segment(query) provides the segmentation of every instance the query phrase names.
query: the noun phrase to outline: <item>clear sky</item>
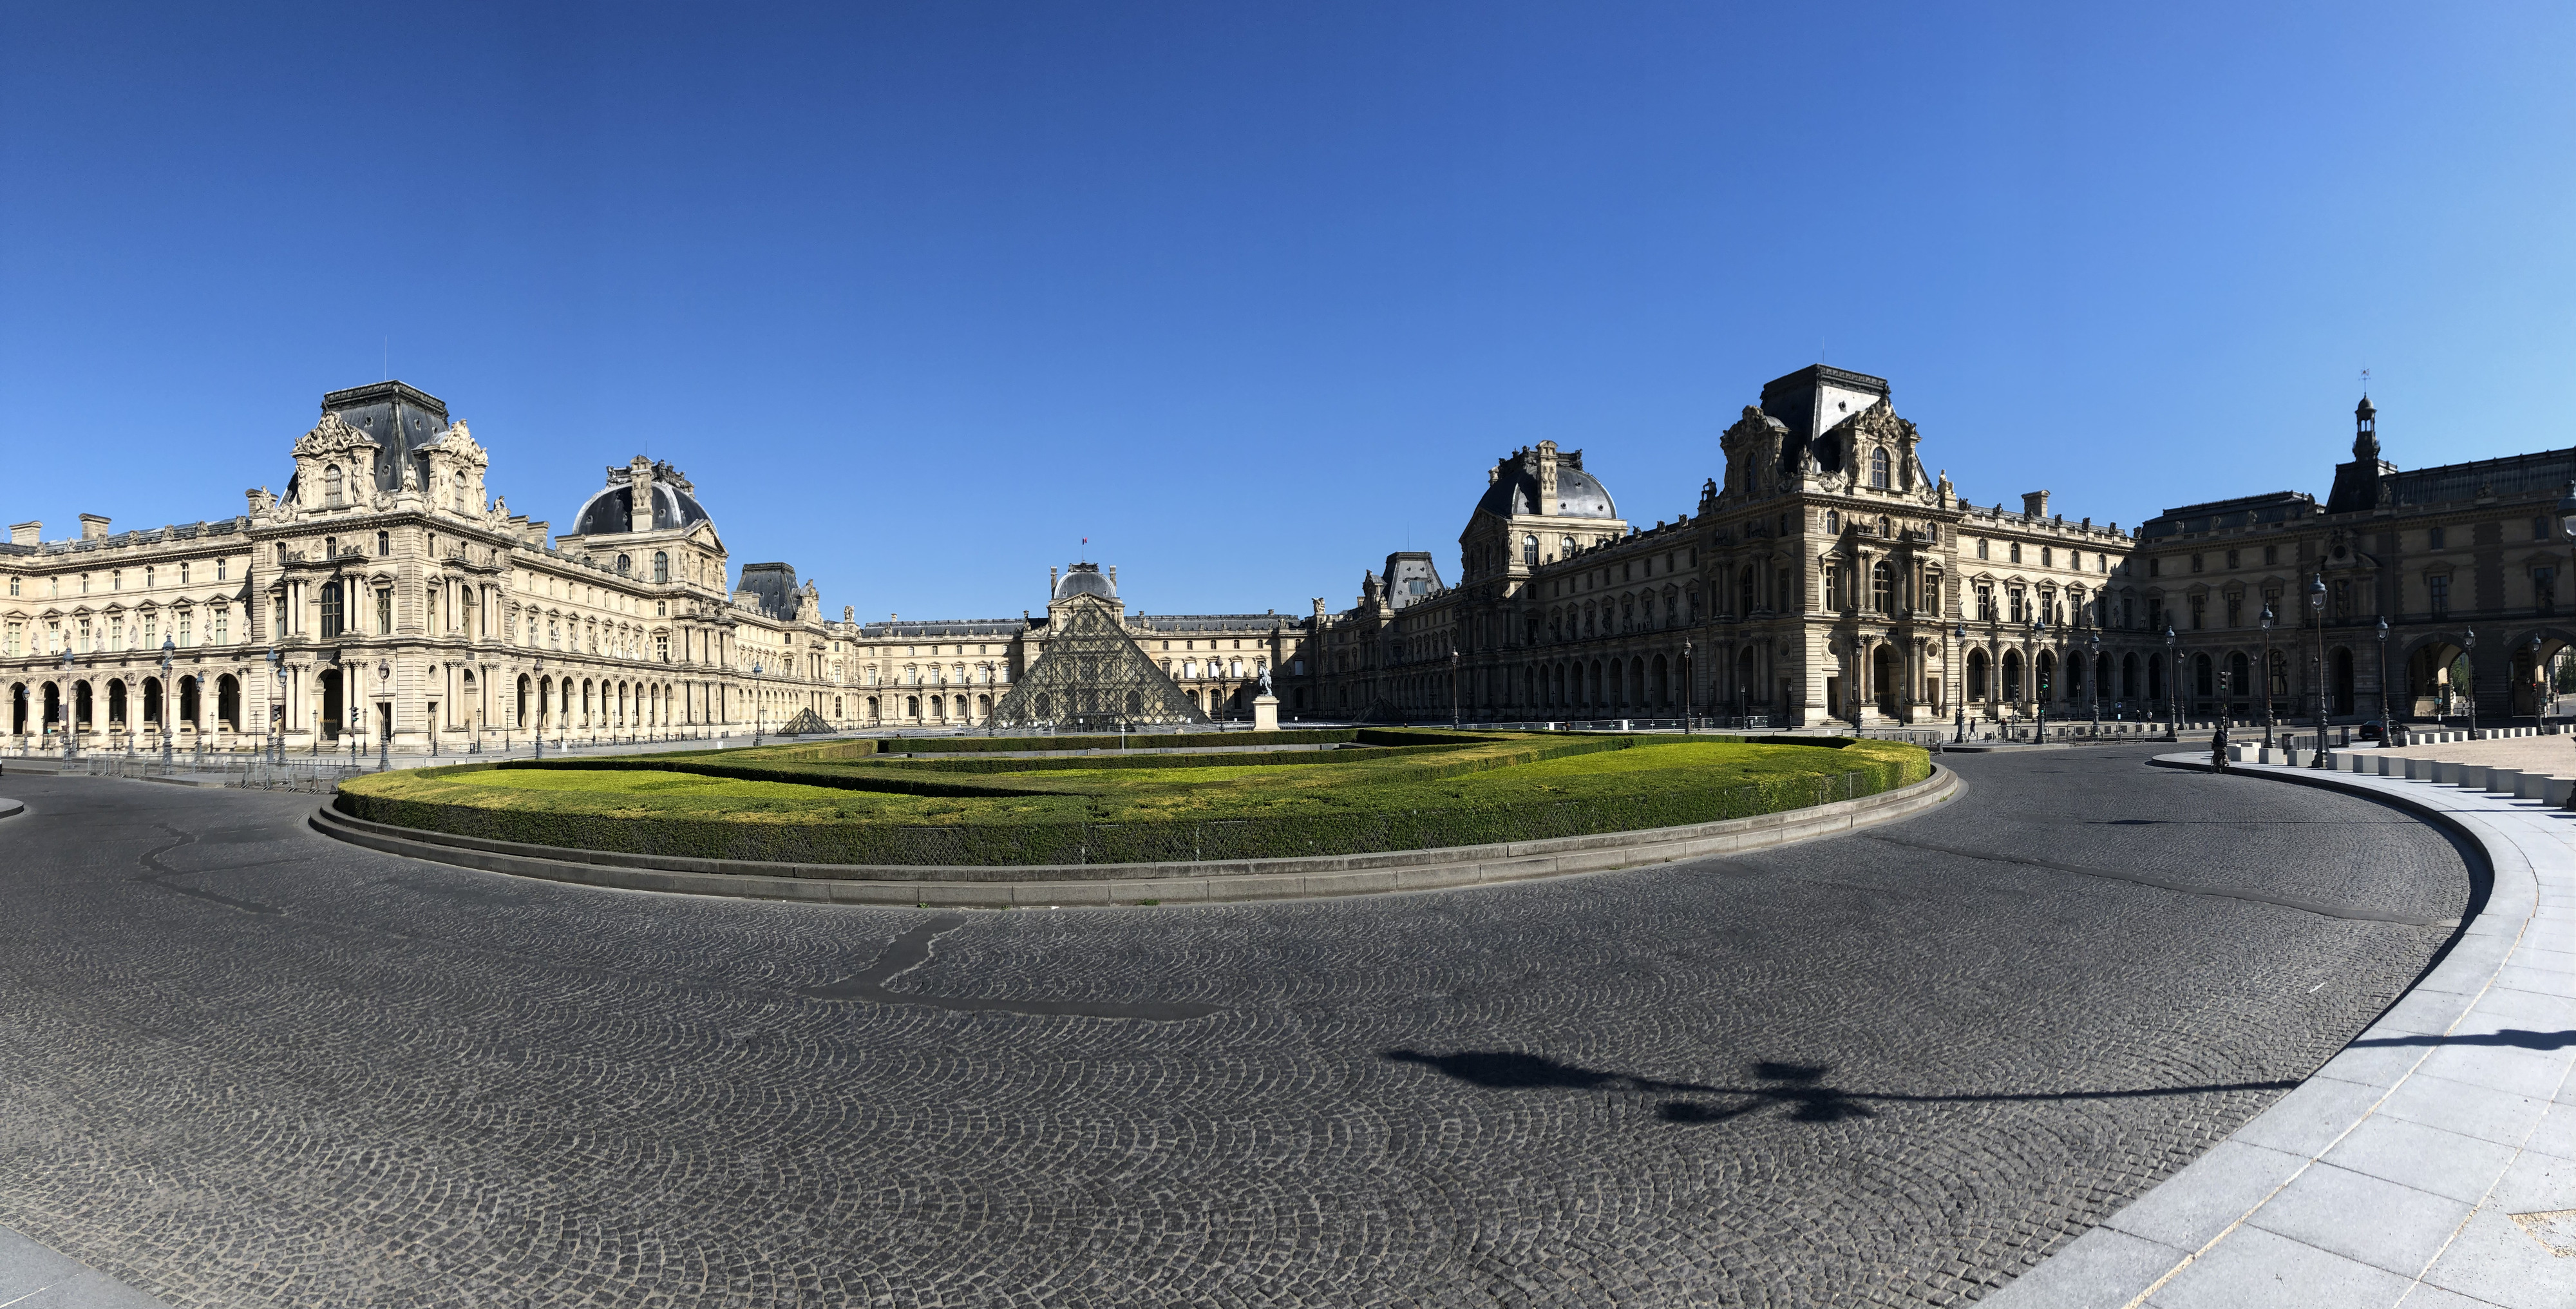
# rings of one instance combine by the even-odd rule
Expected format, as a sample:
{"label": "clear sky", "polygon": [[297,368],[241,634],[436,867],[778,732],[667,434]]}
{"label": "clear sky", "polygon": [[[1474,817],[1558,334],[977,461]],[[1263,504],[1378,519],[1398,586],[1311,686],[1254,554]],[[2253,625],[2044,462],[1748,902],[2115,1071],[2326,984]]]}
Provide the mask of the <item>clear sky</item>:
{"label": "clear sky", "polygon": [[931,2],[826,5],[121,6],[0,4],[0,516],[68,536],[80,510],[135,527],[240,513],[245,486],[280,488],[322,391],[395,375],[443,398],[493,452],[492,488],[562,531],[608,465],[647,452],[691,473],[738,563],[782,558],[867,618],[997,616],[1043,605],[1045,568],[1083,555],[1119,566],[1129,603],[1152,612],[1341,609],[1389,550],[1432,547],[1454,577],[1457,536],[1496,456],[1544,438],[1581,449],[1634,522],[1690,512],[1725,427],[1765,380],[1817,360],[1888,377],[1932,464],[1981,504],[2048,487],[2064,512],[2131,524],[2170,503],[2329,483],[2367,367],[2389,458],[2410,467],[2576,443],[2565,387],[2576,341],[2576,7],[2556,4],[2085,7]]}

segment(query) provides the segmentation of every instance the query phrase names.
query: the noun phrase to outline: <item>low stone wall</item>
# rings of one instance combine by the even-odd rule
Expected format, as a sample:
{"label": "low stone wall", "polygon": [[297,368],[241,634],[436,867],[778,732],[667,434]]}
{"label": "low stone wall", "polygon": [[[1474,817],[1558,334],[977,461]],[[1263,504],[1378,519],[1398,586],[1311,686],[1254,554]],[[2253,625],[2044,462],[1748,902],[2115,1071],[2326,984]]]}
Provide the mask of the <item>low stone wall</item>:
{"label": "low stone wall", "polygon": [[1324,897],[1442,888],[1586,873],[1757,849],[1848,832],[1908,816],[1951,799],[1962,786],[1956,774],[1935,764],[1931,778],[1894,791],[1776,813],[1695,825],[1504,844],[1323,857],[1214,863],[1033,866],[949,869],[947,879],[924,878],[922,866],[806,865],[613,853],[496,841],[378,823],[342,814],[326,803],[313,814],[311,825],[328,836],[385,852],[495,872],[603,887],[823,903],[989,907],[1181,903]]}
{"label": "low stone wall", "polygon": [[[2576,793],[2576,749],[2564,760],[2565,773],[2458,758],[2443,758],[2416,753],[2423,745],[2467,745],[2543,735],[2533,728],[2482,729],[2473,739],[2468,733],[2414,734],[2411,746],[2403,750],[2331,750],[2324,752],[2323,771],[2431,782],[2568,807]],[[2255,746],[2230,746],[2229,757],[2233,763],[2317,768],[2315,752],[2295,749],[2266,749]],[[2521,751],[2516,759],[2537,757]],[[2546,756],[2555,762],[2555,751]]]}

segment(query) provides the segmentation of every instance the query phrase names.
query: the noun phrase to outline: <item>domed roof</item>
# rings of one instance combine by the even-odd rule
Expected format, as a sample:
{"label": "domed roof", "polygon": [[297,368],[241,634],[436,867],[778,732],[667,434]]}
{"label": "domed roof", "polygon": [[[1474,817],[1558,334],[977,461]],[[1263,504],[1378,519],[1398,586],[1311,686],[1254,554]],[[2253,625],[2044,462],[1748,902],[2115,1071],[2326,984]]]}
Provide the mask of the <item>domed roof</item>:
{"label": "domed roof", "polygon": [[[631,485],[623,484],[604,489],[589,499],[576,514],[572,535],[581,536],[623,534],[632,530],[633,491]],[[712,520],[689,491],[657,479],[651,483],[651,530],[686,528]]]}
{"label": "domed roof", "polygon": [[1095,563],[1074,563],[1057,583],[1052,600],[1061,601],[1076,595],[1090,595],[1105,599],[1116,599],[1115,589],[1107,577],[1102,574]]}
{"label": "domed roof", "polygon": [[[1518,459],[1504,462],[1501,472],[1477,505],[1479,511],[1506,517],[1539,513],[1539,486],[1536,471]],[[1558,514],[1565,517],[1611,519],[1618,517],[1611,495],[1599,481],[1568,460],[1560,459],[1557,466]]]}

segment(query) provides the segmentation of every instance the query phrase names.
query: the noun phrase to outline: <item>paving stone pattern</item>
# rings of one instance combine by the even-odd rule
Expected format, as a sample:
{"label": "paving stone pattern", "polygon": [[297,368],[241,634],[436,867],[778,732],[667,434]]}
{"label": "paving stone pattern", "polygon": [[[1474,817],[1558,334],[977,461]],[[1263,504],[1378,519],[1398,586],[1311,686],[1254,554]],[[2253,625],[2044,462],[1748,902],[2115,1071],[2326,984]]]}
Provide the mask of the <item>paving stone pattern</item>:
{"label": "paving stone pattern", "polygon": [[[517,880],[370,853],[306,831],[308,798],[83,778],[6,780],[30,806],[0,836],[0,1222],[181,1306],[1956,1305],[2004,1282],[2219,1140],[2333,1053],[2410,983],[2448,931],[2384,919],[2460,914],[2467,872],[2444,837],[2398,812],[2337,793],[2144,767],[2152,746],[1950,757],[1970,784],[1961,801],[1876,833],[1670,867],[1433,894],[1219,907],[943,913],[663,897]],[[2040,866],[2030,859],[2209,887],[2207,894]],[[2246,889],[2384,917],[2312,912],[2225,894]]]}

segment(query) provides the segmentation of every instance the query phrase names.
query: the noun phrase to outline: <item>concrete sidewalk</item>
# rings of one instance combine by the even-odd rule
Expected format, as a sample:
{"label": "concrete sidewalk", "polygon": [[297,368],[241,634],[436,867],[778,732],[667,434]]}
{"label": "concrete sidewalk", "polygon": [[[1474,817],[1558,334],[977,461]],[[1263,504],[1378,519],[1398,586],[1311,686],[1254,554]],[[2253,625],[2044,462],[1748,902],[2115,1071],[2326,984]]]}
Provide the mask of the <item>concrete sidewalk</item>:
{"label": "concrete sidewalk", "polygon": [[[2010,1309],[2041,1307],[2380,1306],[2563,1309],[2576,1305],[2576,944],[2576,815],[2550,804],[2426,781],[2239,763],[2250,784],[2306,784],[2378,795],[2445,826],[2485,851],[2494,878],[2488,900],[2421,982],[2313,1076],[2214,1149],[1985,1302]],[[2206,754],[2166,756],[2161,762],[2205,767]]]}
{"label": "concrete sidewalk", "polygon": [[117,1281],[9,1228],[0,1227],[0,1309],[168,1309],[166,1303]]}

